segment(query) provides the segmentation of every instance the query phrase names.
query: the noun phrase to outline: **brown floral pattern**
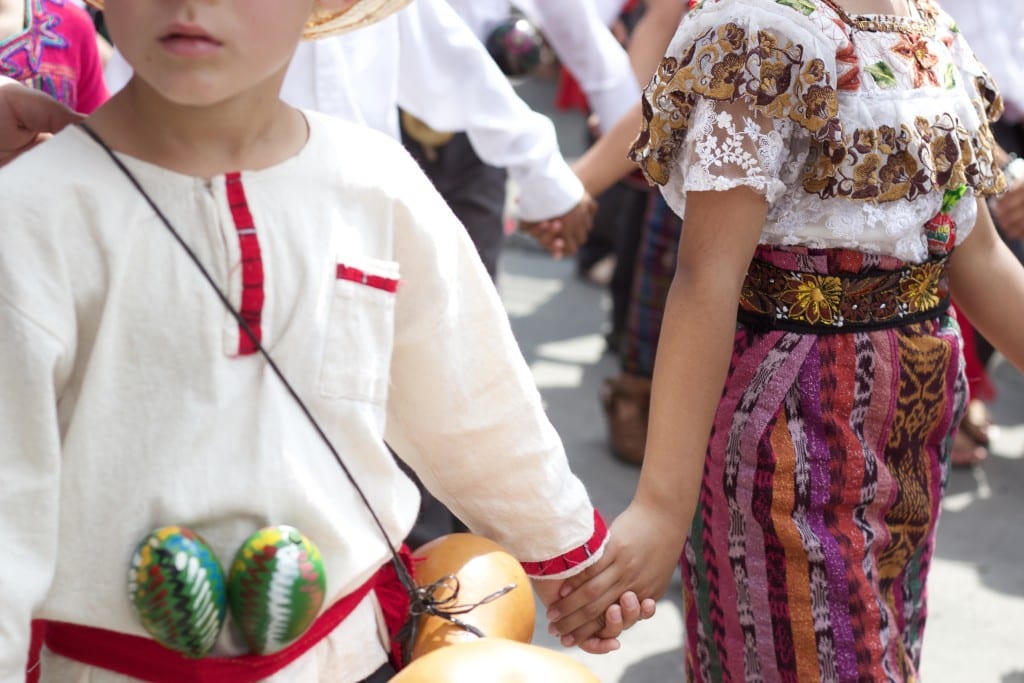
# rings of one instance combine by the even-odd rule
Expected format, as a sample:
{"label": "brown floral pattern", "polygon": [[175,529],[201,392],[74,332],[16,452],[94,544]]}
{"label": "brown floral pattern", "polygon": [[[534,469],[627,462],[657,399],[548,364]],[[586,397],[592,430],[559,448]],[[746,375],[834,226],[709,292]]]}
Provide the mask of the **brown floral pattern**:
{"label": "brown floral pattern", "polygon": [[826,139],[838,140],[841,127],[837,118],[838,100],[825,63],[819,58],[805,60],[802,47],[769,31],[759,31],[751,36],[745,28],[734,23],[728,23],[708,30],[697,38],[680,58],[668,57],[663,60],[643,104],[644,124],[630,154],[654,183],[665,184],[669,176],[669,165],[687,132],[691,112],[699,97],[723,101],[746,100],[769,116],[790,119]]}
{"label": "brown floral pattern", "polygon": [[755,258],[748,270],[741,293],[739,310],[742,318],[750,319],[750,315],[759,316],[770,326],[847,329],[920,319],[945,308],[948,303],[948,293],[945,278],[947,258],[941,257],[916,265],[908,265],[898,270],[862,274],[828,275],[789,270]]}
{"label": "brown floral pattern", "polygon": [[[982,196],[1003,192],[1006,183],[995,161],[995,143],[987,125],[971,130],[953,114],[947,113],[895,127],[851,128],[841,120],[837,92],[857,90],[865,79],[850,42],[837,46],[833,66],[805,52],[803,46],[772,30],[758,30],[732,21],[703,30],[678,56],[664,59],[643,100],[643,127],[629,154],[652,183],[666,185],[679,147],[687,135],[692,112],[700,97],[722,102],[744,101],[762,114],[777,119],[789,119],[811,133],[811,148],[799,183],[805,191],[825,199],[834,197],[875,202],[912,201],[926,194],[966,184]],[[943,34],[931,41],[915,34],[893,34],[893,59],[909,60],[913,88],[940,86],[944,68],[933,49],[949,36]],[[983,73],[973,79],[978,98],[973,104],[981,121],[994,120],[1002,110],[1001,100],[989,77]],[[925,14],[935,19],[940,13],[930,2],[921,2]]]}

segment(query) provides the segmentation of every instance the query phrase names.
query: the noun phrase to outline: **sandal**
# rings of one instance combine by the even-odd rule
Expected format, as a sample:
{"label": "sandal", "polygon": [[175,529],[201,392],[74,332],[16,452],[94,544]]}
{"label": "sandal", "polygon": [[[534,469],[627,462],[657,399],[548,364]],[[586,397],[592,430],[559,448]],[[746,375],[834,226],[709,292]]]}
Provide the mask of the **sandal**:
{"label": "sandal", "polygon": [[623,462],[633,465],[642,465],[647,435],[647,426],[650,404],[651,382],[650,378],[624,373],[618,377],[606,380],[601,396],[607,423],[610,447],[614,456]]}
{"label": "sandal", "polygon": [[958,430],[954,438],[951,456],[951,462],[954,467],[968,467],[976,465],[985,460],[988,456],[989,437],[988,430],[990,423],[984,403],[977,400],[972,400],[960,423]]}

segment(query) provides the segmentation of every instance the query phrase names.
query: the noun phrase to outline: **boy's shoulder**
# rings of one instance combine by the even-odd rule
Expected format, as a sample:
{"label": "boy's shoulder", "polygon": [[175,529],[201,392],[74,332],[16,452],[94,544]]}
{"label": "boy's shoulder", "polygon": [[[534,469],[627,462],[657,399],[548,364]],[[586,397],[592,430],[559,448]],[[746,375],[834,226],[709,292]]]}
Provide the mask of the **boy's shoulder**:
{"label": "boy's shoulder", "polygon": [[398,192],[410,181],[414,182],[423,175],[422,169],[398,140],[376,129],[321,113],[303,110],[311,128],[311,136],[318,148],[318,153],[329,160],[329,167],[349,185],[388,189]]}

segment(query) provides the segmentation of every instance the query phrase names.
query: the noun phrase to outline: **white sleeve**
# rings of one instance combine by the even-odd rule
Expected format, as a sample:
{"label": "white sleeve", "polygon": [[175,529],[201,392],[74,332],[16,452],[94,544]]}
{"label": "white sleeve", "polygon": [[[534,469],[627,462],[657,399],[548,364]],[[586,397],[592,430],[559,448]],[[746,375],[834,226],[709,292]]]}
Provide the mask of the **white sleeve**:
{"label": "white sleeve", "polygon": [[24,681],[30,638],[30,623],[35,611],[43,601],[55,571],[57,546],[60,479],[60,441],[56,411],[56,368],[64,350],[54,337],[16,310],[0,294],[0,329],[4,332],[0,347],[0,461],[0,536],[3,540],[3,560],[0,564],[0,666],[0,683],[20,683]]}
{"label": "white sleeve", "polygon": [[517,4],[536,22],[562,63],[573,75],[584,90],[592,110],[598,115],[600,129],[605,132],[633,107],[640,97],[641,91],[627,54],[603,21],[598,9],[593,0],[515,0]]}
{"label": "white sleeve", "polygon": [[520,98],[472,31],[444,0],[418,0],[398,14],[400,31],[399,105],[438,131],[466,132],[475,151],[487,164],[506,168],[521,190],[520,215],[525,220],[539,220],[556,217],[570,211],[583,197],[583,187],[561,155],[554,126],[547,117],[535,112]]}
{"label": "white sleeve", "polygon": [[[562,443],[545,414],[539,393],[516,341],[503,306],[464,229],[417,167],[396,163],[395,180],[404,190],[395,215],[395,249],[403,277],[396,298],[395,341],[391,368],[386,441],[411,466],[430,491],[475,531],[500,543],[524,563],[554,559],[592,541],[601,542],[589,497],[580,480],[570,471]],[[564,573],[575,573],[597,558],[596,552]]]}

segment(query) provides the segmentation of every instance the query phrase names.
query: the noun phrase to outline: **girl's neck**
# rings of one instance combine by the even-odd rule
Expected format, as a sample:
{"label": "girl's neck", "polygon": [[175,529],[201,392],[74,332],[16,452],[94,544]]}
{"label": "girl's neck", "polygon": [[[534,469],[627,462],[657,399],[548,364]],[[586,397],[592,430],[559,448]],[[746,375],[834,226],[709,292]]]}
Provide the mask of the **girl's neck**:
{"label": "girl's neck", "polygon": [[162,97],[140,78],[136,77],[89,120],[90,124],[115,150],[179,173],[206,178],[237,170],[257,170],[275,165],[297,154],[305,144],[308,136],[308,125],[301,113],[266,93],[250,93],[215,105],[200,107],[176,105]]}

